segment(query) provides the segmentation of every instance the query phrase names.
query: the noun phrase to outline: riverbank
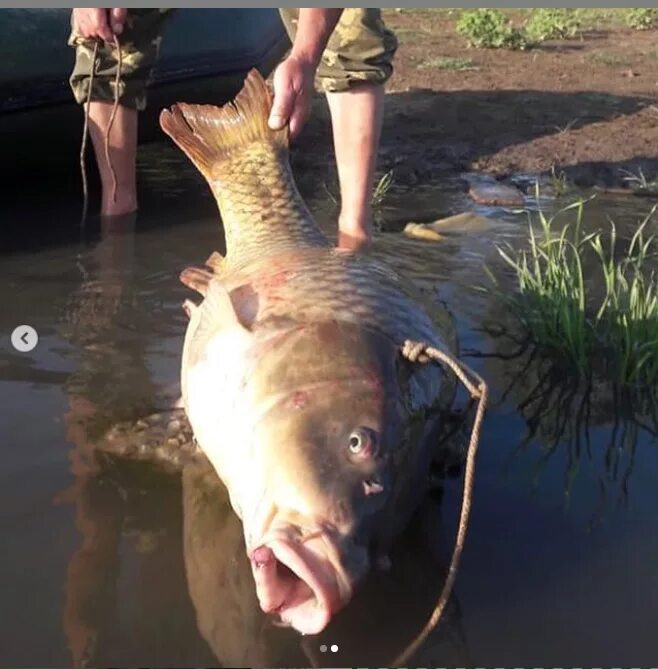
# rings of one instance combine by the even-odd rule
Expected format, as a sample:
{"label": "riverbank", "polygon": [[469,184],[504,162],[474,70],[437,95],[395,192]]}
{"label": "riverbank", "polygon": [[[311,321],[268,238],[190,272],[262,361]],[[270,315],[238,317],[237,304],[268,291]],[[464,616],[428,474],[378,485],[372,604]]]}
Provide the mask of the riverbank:
{"label": "riverbank", "polygon": [[[649,183],[658,177],[658,52],[655,30],[637,31],[625,26],[611,10],[593,16],[575,39],[546,42],[524,51],[470,48],[455,27],[460,10],[384,10],[384,18],[398,36],[400,44],[395,63],[395,72],[388,84],[385,117],[379,166],[380,174],[393,169],[396,183],[412,186],[450,173],[483,172],[501,179],[530,174],[556,177],[581,187],[596,186],[637,190],[643,176]],[[318,98],[316,112],[299,142],[298,161],[313,162],[320,146],[331,144],[325,101]]]}

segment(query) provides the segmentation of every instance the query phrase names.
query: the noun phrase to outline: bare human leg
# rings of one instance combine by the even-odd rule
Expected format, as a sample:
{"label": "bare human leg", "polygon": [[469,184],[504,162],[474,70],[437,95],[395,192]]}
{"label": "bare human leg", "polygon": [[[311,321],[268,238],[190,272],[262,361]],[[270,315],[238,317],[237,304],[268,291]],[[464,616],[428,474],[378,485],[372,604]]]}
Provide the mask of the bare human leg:
{"label": "bare human leg", "polygon": [[372,200],[373,183],[382,125],[384,100],[384,87],[378,84],[364,83],[343,92],[328,92],[327,96],[332,122],[333,136],[341,195],[341,208],[338,224],[339,230],[338,247],[354,250],[362,250],[368,247],[372,238]]}
{"label": "bare human leg", "polygon": [[[89,130],[100,175],[102,188],[101,216],[113,216],[127,214],[137,210],[136,169],[138,112],[134,109],[119,104],[112,126],[109,140],[109,156],[111,165],[108,163],[105,150],[105,139],[112,112],[112,102],[92,101],[89,106]],[[114,195],[114,184],[112,169],[116,178],[116,199]]]}

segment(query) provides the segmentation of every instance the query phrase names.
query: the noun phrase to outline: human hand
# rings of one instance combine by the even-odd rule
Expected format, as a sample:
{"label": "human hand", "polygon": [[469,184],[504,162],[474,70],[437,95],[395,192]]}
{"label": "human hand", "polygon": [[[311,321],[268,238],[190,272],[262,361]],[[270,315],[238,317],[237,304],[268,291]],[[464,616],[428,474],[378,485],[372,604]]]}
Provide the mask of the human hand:
{"label": "human hand", "polygon": [[113,42],[116,36],[120,35],[123,30],[127,12],[127,8],[114,8],[110,9],[100,8],[74,8],[72,11],[72,17],[71,21],[73,32],[84,38],[91,39],[96,39],[100,38],[106,42]]}
{"label": "human hand", "polygon": [[315,68],[310,62],[291,55],[280,64],[275,71],[273,79],[274,99],[269,119],[269,127],[275,130],[283,128],[289,122],[291,137],[296,137],[309,116],[313,91]]}

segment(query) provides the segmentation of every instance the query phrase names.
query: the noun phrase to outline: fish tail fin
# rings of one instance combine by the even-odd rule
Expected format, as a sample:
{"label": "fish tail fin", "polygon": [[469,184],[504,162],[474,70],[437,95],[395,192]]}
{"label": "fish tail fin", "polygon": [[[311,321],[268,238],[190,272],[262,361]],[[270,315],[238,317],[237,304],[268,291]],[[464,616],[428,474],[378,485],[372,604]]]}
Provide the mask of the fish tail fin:
{"label": "fish tail fin", "polygon": [[169,109],[164,109],[160,115],[160,124],[162,128],[190,159],[207,179],[212,179],[214,167],[227,160],[233,152],[249,144],[261,141],[280,148],[288,148],[288,127],[278,130],[271,130],[268,125],[268,119],[272,104],[272,95],[264,79],[256,69],[252,69],[248,74],[242,89],[235,99],[221,107],[210,105],[200,105],[177,103]]}

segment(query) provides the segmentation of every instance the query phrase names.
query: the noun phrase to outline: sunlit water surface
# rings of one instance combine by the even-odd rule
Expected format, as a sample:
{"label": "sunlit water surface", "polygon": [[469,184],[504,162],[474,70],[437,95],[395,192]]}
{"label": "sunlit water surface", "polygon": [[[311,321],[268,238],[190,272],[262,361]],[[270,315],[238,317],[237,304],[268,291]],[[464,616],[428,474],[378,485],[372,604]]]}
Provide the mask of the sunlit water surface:
{"label": "sunlit water surface", "polygon": [[[77,201],[47,190],[10,209],[6,228],[15,238],[2,258],[0,390],[1,408],[0,517],[4,547],[0,555],[0,653],[6,666],[65,666],[74,661],[99,666],[310,666],[384,666],[405,646],[424,622],[439,591],[452,546],[461,493],[460,478],[449,480],[442,502],[429,501],[394,554],[392,571],[374,576],[350,606],[320,636],[304,638],[273,625],[258,609],[242,548],[240,523],[228,510],[222,489],[206,477],[180,479],[124,462],[93,471],[93,441],[109,425],[157,407],[177,380],[185,320],[179,304],[189,295],[176,276],[184,266],[202,261],[224,242],[215,208],[201,180],[176,153],[153,145],[142,155],[143,208],[134,226],[92,228],[77,239]],[[647,665],[656,658],[658,607],[658,450],[649,431],[618,418],[606,399],[592,399],[590,429],[578,432],[576,400],[559,403],[560,388],[545,387],[514,344],[485,332],[485,325],[508,323],[499,303],[472,288],[488,282],[483,268],[504,269],[494,245],[524,243],[528,215],[508,210],[477,207],[450,181],[429,186],[390,192],[383,215],[389,229],[470,209],[492,217],[488,229],[455,233],[438,243],[409,239],[393,231],[378,235],[375,252],[448,304],[458,325],[462,355],[491,384],[492,400],[483,431],[468,542],[450,608],[416,661],[421,665]],[[599,197],[588,207],[587,228],[601,225],[611,215],[626,237],[652,204],[644,199]],[[335,210],[324,186],[307,176],[301,187],[323,226],[333,235]],[[17,354],[9,344],[9,332],[23,322],[39,331],[39,345],[32,353]],[[213,503],[199,506],[198,491],[210,487]],[[320,647],[334,644],[338,651],[322,653]]]}

